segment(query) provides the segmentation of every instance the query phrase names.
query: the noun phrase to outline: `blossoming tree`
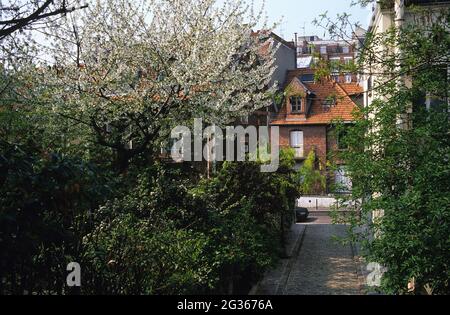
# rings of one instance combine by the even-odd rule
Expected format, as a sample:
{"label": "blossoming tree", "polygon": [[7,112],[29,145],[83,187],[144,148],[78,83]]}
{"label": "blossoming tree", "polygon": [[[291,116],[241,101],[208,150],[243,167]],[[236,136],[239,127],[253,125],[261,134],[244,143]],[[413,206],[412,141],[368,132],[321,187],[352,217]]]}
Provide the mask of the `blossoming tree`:
{"label": "blossoming tree", "polygon": [[75,12],[60,21],[59,27],[49,30],[47,57],[51,67],[39,68],[36,78],[40,88],[46,87],[46,101],[58,115],[87,125],[94,133],[98,144],[113,149],[117,157],[116,164],[119,171],[125,171],[130,160],[137,155],[159,151],[160,140],[172,126],[189,121],[196,116],[210,123],[223,124],[270,104],[270,81],[274,68],[273,58],[276,47],[268,45],[267,32],[255,33],[251,31],[259,25],[269,31],[260,11],[256,12],[242,1],[192,0],[145,0],[139,1],[120,0],[116,1],[97,1],[90,3],[87,9]]}

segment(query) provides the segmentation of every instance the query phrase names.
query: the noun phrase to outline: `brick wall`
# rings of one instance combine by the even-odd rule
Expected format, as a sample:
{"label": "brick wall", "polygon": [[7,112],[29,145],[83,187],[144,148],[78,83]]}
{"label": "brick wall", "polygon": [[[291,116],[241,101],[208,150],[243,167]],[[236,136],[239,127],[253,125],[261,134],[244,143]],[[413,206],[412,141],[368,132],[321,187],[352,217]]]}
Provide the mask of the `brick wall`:
{"label": "brick wall", "polygon": [[326,169],[327,159],[333,159],[338,164],[342,164],[342,161],[336,160],[333,154],[337,149],[337,143],[334,130],[324,125],[300,125],[296,126],[280,126],[280,147],[290,147],[290,131],[303,131],[304,135],[304,147],[305,158],[312,149],[315,149],[316,155],[320,162],[323,174],[327,176],[327,187],[325,191],[317,192],[322,194],[330,192],[331,185],[334,185],[334,172]]}
{"label": "brick wall", "polygon": [[326,165],[327,145],[327,127],[324,125],[300,125],[296,126],[280,126],[280,147],[290,147],[290,131],[303,131],[304,139],[304,152],[306,157],[311,150],[315,148],[316,156],[320,159],[321,164]]}

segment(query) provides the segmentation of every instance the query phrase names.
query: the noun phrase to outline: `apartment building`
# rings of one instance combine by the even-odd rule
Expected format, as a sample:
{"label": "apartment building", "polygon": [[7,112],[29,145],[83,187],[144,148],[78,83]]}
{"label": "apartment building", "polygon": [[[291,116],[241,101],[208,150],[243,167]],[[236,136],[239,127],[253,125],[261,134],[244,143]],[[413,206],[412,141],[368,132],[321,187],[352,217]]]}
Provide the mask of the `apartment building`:
{"label": "apartment building", "polygon": [[[450,6],[450,1],[446,0],[386,0],[378,1],[373,7],[373,11],[368,31],[374,34],[383,34],[393,27],[402,27],[410,23],[426,23],[436,18]],[[388,80],[390,78],[384,78],[374,73],[380,73],[383,69],[377,69],[375,65],[375,68],[369,68],[365,69],[365,75],[361,76],[360,84],[366,92],[364,98],[364,102],[365,106],[370,105],[375,99],[384,97],[378,94],[375,86],[384,80]],[[427,107],[432,106],[433,101],[429,96],[423,101]],[[404,76],[405,84],[409,85],[412,83],[411,78]],[[427,14],[423,15],[418,8],[426,10]],[[450,78],[450,68],[447,66],[448,77]],[[376,48],[381,52],[383,47]]]}
{"label": "apartment building", "polygon": [[336,65],[336,71],[332,73],[332,79],[340,83],[353,83],[358,81],[358,76],[353,73],[343,73],[337,70],[337,64],[344,64],[353,63],[358,56],[358,52],[363,41],[366,31],[359,27],[355,29],[352,40],[324,40],[316,36],[303,36],[299,37],[295,34],[295,41],[297,49],[297,68],[304,69],[313,68],[319,58],[328,61],[332,64]]}

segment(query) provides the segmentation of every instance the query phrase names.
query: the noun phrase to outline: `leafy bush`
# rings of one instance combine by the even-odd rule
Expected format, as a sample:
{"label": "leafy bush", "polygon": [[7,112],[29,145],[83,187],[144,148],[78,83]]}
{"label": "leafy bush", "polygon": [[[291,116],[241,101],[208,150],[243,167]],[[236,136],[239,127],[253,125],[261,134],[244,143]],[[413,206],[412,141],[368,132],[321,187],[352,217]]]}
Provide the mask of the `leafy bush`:
{"label": "leafy bush", "polygon": [[317,170],[316,165],[316,155],[314,151],[315,150],[311,150],[308,155],[305,161],[303,166],[301,167],[297,173],[297,180],[300,184],[300,189],[302,193],[308,195],[308,194],[317,193],[324,190],[326,187],[326,176],[323,175],[320,170]]}
{"label": "leafy bush", "polygon": [[87,283],[83,283],[83,294],[184,294],[202,292],[209,287],[211,268],[206,258],[205,250],[209,241],[205,235],[188,230],[178,230],[169,226],[163,228],[154,225],[150,219],[141,219],[130,213],[125,213],[113,218],[109,221],[102,221],[92,232],[85,236],[83,242],[84,248],[83,265],[87,269],[83,276],[87,278]]}
{"label": "leafy bush", "polygon": [[221,283],[219,293],[232,293],[234,286],[246,281],[251,282],[256,281],[268,267],[272,266],[283,253],[284,238],[287,227],[292,223],[293,209],[295,200],[298,196],[298,189],[290,179],[290,171],[288,159],[283,159],[279,173],[261,173],[259,164],[254,162],[236,163],[224,163],[216,176],[210,180],[205,180],[192,190],[192,195],[196,198],[204,201],[209,213],[205,228],[214,227],[211,231],[213,240],[216,247],[210,250],[217,253],[215,265],[219,266],[219,278],[228,281]]}
{"label": "leafy bush", "polygon": [[[236,163],[225,163],[211,179],[198,180],[191,168],[153,162],[149,167],[146,157],[134,161],[127,172],[115,177],[110,163],[100,157],[109,153],[99,151],[82,154],[82,159],[78,158],[87,139],[79,137],[80,145],[66,146],[68,140],[61,141],[57,136],[58,127],[44,117],[35,121],[36,115],[29,113],[23,116],[4,111],[0,116],[5,122],[0,129],[2,136],[0,151],[0,293],[61,294],[152,294],[247,293],[251,285],[261,277],[266,269],[273,265],[283,251],[284,232],[292,221],[294,203],[299,191],[291,171],[293,164],[293,153],[285,150],[281,154],[280,172],[267,174],[260,171],[260,164],[256,162]],[[82,286],[79,290],[66,287],[67,264],[75,261],[82,265]],[[42,130],[34,130],[34,125],[39,125]]]}
{"label": "leafy bush", "polygon": [[[288,201],[297,191],[282,181],[286,174],[265,174],[260,172],[259,163],[225,163],[215,177],[203,180],[196,184],[183,179],[182,173],[159,164],[142,172],[137,178],[136,186],[123,198],[107,202],[93,215],[95,229],[83,238],[83,263],[88,280],[83,285],[83,293],[134,294],[153,294],[246,293],[252,283],[260,278],[267,268],[274,264],[280,253],[280,242],[286,214],[290,214]],[[286,190],[293,195],[287,197]]]}
{"label": "leafy bush", "polygon": [[63,292],[65,268],[69,262],[76,260],[80,240],[76,234],[77,230],[84,227],[78,226],[77,219],[86,214],[80,209],[92,207],[99,201],[102,193],[106,195],[105,190],[98,181],[98,177],[93,175],[95,170],[83,162],[61,157],[56,154],[46,155],[36,152],[32,148],[2,141],[0,148],[0,211],[0,273],[0,278],[4,281],[2,291],[21,294],[31,292],[50,293]]}

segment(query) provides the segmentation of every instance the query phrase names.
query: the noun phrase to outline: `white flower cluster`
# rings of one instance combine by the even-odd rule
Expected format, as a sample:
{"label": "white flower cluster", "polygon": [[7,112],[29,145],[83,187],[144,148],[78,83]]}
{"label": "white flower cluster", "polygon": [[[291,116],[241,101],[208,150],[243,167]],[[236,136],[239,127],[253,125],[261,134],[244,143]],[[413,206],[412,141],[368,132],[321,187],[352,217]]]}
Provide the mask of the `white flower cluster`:
{"label": "white flower cluster", "polygon": [[[52,101],[56,108],[98,120],[98,125],[107,125],[112,121],[134,117],[146,117],[154,123],[162,119],[188,117],[200,117],[215,123],[227,123],[256,109],[270,105],[271,100],[268,96],[272,88],[268,86],[274,70],[274,54],[277,47],[267,45],[268,38],[264,38],[270,31],[266,24],[261,22],[261,12],[256,13],[241,0],[226,1],[208,0],[124,0],[108,1],[99,0],[89,3],[88,9],[76,11],[60,21],[59,26],[51,30],[51,46],[48,53],[53,64],[41,78],[40,84],[51,88]],[[268,31],[259,33],[252,31],[260,24]]]}

